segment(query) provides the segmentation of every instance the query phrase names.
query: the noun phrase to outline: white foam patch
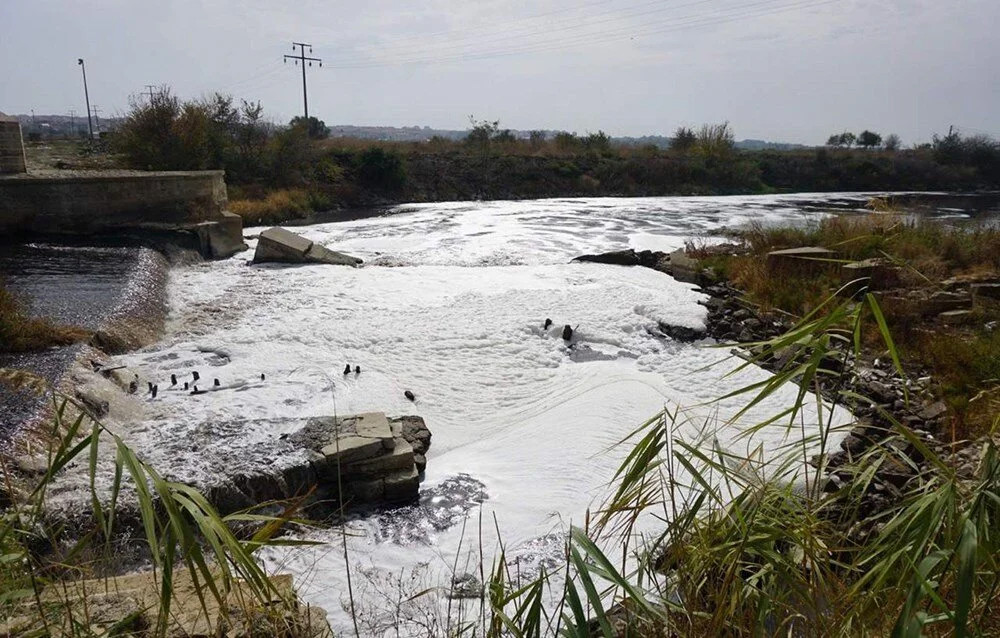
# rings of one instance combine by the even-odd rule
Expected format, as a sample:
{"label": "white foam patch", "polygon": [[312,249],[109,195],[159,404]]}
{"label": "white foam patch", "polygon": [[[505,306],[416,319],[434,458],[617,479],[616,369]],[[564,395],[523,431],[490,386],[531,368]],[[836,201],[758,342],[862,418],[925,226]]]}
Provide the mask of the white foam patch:
{"label": "white foam patch", "polygon": [[[735,365],[722,350],[670,341],[654,334],[658,322],[694,327],[704,326],[703,294],[651,269],[569,262],[576,255],[630,247],[665,250],[682,246],[686,238],[751,219],[784,220],[826,214],[797,209],[798,198],[784,197],[606,199],[416,205],[390,216],[293,229],[318,242],[365,258],[366,267],[249,265],[249,252],[224,261],[177,268],[171,275],[168,332],[157,346],[121,358],[147,378],[164,380],[197,368],[203,380],[244,386],[196,396],[169,389],[148,405],[146,422],[126,436],[150,462],[177,479],[207,480],[236,449],[246,465],[267,462],[267,445],[285,431],[279,422],[234,431],[221,425],[236,419],[273,419],[331,414],[335,405],[339,414],[372,410],[424,416],[433,436],[424,490],[463,472],[484,483],[489,496],[482,510],[488,528],[495,513],[509,545],[515,546],[582,520],[588,507],[603,495],[624,450],[608,448],[665,405],[685,406],[694,420],[725,422],[748,398],[703,404],[766,375],[755,368],[724,378]],[[300,552],[268,551],[273,566],[296,572],[307,599],[330,610],[339,629],[348,623],[339,606],[346,589],[342,556],[328,548]],[[431,534],[432,544],[402,547],[364,535],[350,539],[354,565],[399,569],[426,561],[443,568],[459,549],[459,526]],[[736,438],[742,427],[779,411],[795,395],[790,387],[718,433],[721,442],[738,447],[750,444]],[[601,355],[574,358],[560,334],[565,323],[575,328],[573,349]],[[787,441],[784,432],[757,437],[771,447]],[[189,453],[181,454],[166,440],[192,441]],[[346,363],[362,367],[361,375],[342,375]],[[416,394],[415,404],[403,397],[404,389]]]}

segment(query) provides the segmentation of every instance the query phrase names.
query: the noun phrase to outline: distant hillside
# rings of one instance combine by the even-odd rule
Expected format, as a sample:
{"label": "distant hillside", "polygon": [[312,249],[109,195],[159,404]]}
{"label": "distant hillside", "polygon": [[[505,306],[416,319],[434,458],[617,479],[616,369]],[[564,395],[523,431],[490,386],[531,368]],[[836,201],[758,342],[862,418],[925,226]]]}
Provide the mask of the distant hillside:
{"label": "distant hillside", "polygon": [[[346,137],[384,141],[427,141],[434,137],[439,137],[451,140],[459,140],[466,137],[468,130],[439,129],[418,126],[402,127],[377,126],[335,125],[330,127],[331,137]],[[633,137],[627,136],[610,138],[613,144],[624,146],[655,146],[662,149],[670,148],[672,138],[659,135],[646,135],[648,136]],[[786,150],[807,148],[806,145],[750,139],[735,142],[736,148],[748,150]],[[528,139],[531,131],[514,129],[510,131],[517,139]],[[543,130],[549,140],[561,131],[552,130]]]}
{"label": "distant hillside", "polygon": [[[345,137],[370,140],[405,142],[416,142],[427,141],[434,137],[456,140],[465,139],[469,130],[437,129],[426,126],[409,126],[403,127],[381,126],[334,125],[329,127],[331,137]],[[36,133],[43,137],[85,134],[87,129],[86,116],[50,115],[31,115],[19,114],[14,116],[20,121],[25,135]],[[653,146],[663,149],[670,148],[672,138],[660,135],[648,135],[636,137],[626,136],[610,138],[613,144],[621,146]],[[750,139],[735,142],[736,148],[747,150],[786,150],[807,148],[806,145]],[[122,118],[108,117],[99,117],[99,126],[99,131],[110,131],[117,127]],[[510,130],[517,139],[528,139],[531,131],[525,130]],[[563,131],[543,130],[549,140]],[[98,129],[95,121],[95,133]]]}

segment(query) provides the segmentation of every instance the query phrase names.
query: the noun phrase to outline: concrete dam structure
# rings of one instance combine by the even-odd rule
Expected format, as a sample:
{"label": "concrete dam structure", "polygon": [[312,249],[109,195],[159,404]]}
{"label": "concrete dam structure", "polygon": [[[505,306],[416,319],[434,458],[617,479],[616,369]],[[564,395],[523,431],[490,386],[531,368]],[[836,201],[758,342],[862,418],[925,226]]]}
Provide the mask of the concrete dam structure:
{"label": "concrete dam structure", "polygon": [[7,174],[21,174],[26,172],[26,162],[21,129],[19,121],[15,118],[0,113],[0,175]]}
{"label": "concrete dam structure", "polygon": [[242,239],[242,218],[225,210],[228,202],[223,171],[151,172],[125,171],[46,171],[41,173],[8,174],[0,176],[0,233],[9,237],[28,236],[77,236],[149,239],[195,249],[208,258],[225,258],[245,248]]}

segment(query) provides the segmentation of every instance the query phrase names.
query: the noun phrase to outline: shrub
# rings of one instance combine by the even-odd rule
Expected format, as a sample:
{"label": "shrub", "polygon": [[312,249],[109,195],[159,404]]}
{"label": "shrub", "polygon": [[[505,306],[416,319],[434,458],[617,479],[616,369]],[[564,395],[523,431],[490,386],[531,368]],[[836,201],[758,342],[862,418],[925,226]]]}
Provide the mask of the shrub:
{"label": "shrub", "polygon": [[[269,192],[263,198],[255,199],[243,199],[231,200],[229,204],[229,210],[241,216],[248,225],[262,225],[275,224],[290,219],[304,217],[310,212],[318,208],[313,205],[319,201],[303,189],[282,189]],[[330,206],[323,206],[319,208],[327,208]]]}
{"label": "shrub", "polygon": [[367,188],[385,190],[393,192],[401,190],[405,186],[406,180],[406,174],[402,159],[397,153],[378,147],[372,147],[364,151],[359,155],[357,163],[357,172],[360,183]]}

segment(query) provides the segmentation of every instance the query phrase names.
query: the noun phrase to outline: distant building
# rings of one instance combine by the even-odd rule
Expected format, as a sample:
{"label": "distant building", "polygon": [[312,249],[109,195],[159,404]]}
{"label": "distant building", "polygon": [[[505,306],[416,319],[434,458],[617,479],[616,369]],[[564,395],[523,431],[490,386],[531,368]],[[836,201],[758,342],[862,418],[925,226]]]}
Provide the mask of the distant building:
{"label": "distant building", "polygon": [[20,123],[16,118],[8,116],[0,112],[0,174],[26,173],[26,161]]}

